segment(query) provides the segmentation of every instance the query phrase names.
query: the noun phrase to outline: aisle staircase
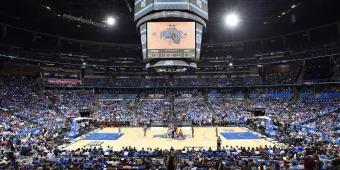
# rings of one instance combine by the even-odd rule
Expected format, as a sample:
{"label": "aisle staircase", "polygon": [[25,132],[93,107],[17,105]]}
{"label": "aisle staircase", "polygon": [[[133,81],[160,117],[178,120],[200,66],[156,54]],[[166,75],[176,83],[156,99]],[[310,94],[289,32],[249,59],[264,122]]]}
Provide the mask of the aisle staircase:
{"label": "aisle staircase", "polygon": [[304,61],[301,70],[300,68],[300,73],[296,82],[299,83],[301,83],[303,80],[306,69],[306,62]]}
{"label": "aisle staircase", "polygon": [[207,105],[210,112],[214,113],[215,116],[216,114],[216,113],[212,106],[211,101],[210,103],[208,94],[205,94],[204,96],[204,100],[206,104]]}
{"label": "aisle staircase", "polygon": [[205,100],[205,102],[207,105],[210,112],[214,113],[215,116],[216,114],[216,113],[212,106],[211,102],[207,100]]}
{"label": "aisle staircase", "polygon": [[96,113],[99,109],[99,94],[94,93],[93,109],[94,113]]}
{"label": "aisle staircase", "polygon": [[293,109],[294,109],[293,106],[297,103],[300,96],[298,95],[300,95],[300,91],[297,87],[296,89],[294,89],[293,95],[287,107],[288,108],[288,112],[292,113]]}
{"label": "aisle staircase", "polygon": [[137,95],[134,101],[133,107],[132,107],[130,115],[131,114],[132,114],[134,119],[132,120],[131,124],[135,123],[133,122],[138,122],[137,118],[138,120],[137,113],[137,108],[140,101],[140,97],[141,96]]}
{"label": "aisle staircase", "polygon": [[252,101],[250,96],[249,93],[244,93],[244,104],[245,110],[252,110]]}
{"label": "aisle staircase", "polygon": [[45,97],[44,101],[45,99],[45,101],[48,105],[50,109],[56,112],[57,116],[64,117],[65,117],[64,113],[63,115],[59,108],[55,106],[55,101],[50,98],[51,97],[49,93],[48,95],[45,91],[42,95],[46,96]]}
{"label": "aisle staircase", "polygon": [[336,65],[335,67],[334,65],[333,73],[334,73],[331,79],[331,81],[338,81],[340,77],[340,65]]}
{"label": "aisle staircase", "polygon": [[52,100],[51,100],[49,95],[47,93],[46,95],[44,84],[42,79],[41,78],[37,78],[35,81],[35,85],[37,88],[37,92],[36,94],[40,97],[44,99],[44,102],[46,102],[51,110],[55,111],[56,112],[56,116],[65,117],[65,115],[63,115],[61,111],[55,106],[55,102]]}

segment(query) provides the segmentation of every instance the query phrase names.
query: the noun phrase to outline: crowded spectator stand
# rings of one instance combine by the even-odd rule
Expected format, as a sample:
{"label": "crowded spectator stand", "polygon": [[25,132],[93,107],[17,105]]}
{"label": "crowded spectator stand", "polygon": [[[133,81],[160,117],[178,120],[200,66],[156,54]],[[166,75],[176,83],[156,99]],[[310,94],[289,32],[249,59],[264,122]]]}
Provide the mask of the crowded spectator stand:
{"label": "crowded spectator stand", "polygon": [[[117,151],[104,148],[88,148],[71,151],[67,151],[60,147],[74,141],[68,139],[71,131],[71,137],[84,135],[99,128],[99,121],[120,122],[132,116],[134,110],[138,110],[141,123],[157,120],[167,120],[163,113],[165,105],[169,109],[170,100],[145,100],[138,105],[139,99],[112,101],[112,104],[95,101],[96,96],[102,96],[91,91],[77,90],[54,90],[56,100],[48,101],[52,91],[48,90],[41,94],[34,86],[34,81],[28,77],[2,77],[1,99],[0,132],[2,159],[0,163],[3,169],[8,169],[17,165],[21,167],[34,168],[46,166],[59,168],[81,167],[85,168],[124,167],[122,166],[143,167],[148,164],[152,167],[164,168],[164,161],[170,151],[161,151],[156,149],[138,150],[131,148],[127,148]],[[290,88],[268,88],[257,92],[248,98],[244,97],[233,98],[232,96],[248,96],[240,92],[234,95],[228,94],[214,95],[207,100],[197,91],[191,96],[181,96],[181,100],[175,101],[175,110],[182,114],[179,120],[187,120],[197,126],[211,126],[215,120],[222,120],[233,125],[239,125],[239,120],[251,120],[251,114],[246,111],[246,100],[251,100],[255,103],[266,104],[270,117],[275,125],[279,122],[276,130],[277,134],[271,138],[286,143],[288,148],[272,148],[263,146],[263,148],[233,148],[222,146],[221,151],[216,151],[204,148],[198,148],[194,150],[177,150],[171,152],[182,160],[177,165],[183,167],[212,167],[217,162],[221,160],[223,166],[236,168],[242,167],[247,160],[257,162],[252,166],[257,167],[264,166],[273,167],[277,164],[291,168],[303,167],[305,157],[312,156],[313,160],[322,161],[324,169],[329,169],[338,157],[339,131],[339,92],[336,87],[322,88],[315,86],[299,91],[295,103],[290,105],[289,116],[284,113],[288,105],[294,102]],[[79,107],[97,105],[98,109],[88,118],[78,118],[80,114]],[[99,111],[107,106],[106,110],[114,110],[120,116],[106,117],[107,113],[103,114]],[[152,158],[161,157],[158,163],[152,164]],[[77,112],[64,112],[66,107]],[[263,155],[269,155],[278,159],[273,160]],[[259,122],[267,122],[268,118],[262,118]],[[106,119],[100,119],[99,115],[105,115]],[[200,158],[204,162],[195,159],[198,154]],[[35,106],[31,103],[41,103]],[[243,160],[242,164],[236,163]],[[172,118],[170,122],[177,119]],[[152,112],[157,111],[158,115]],[[27,96],[33,94],[31,98]],[[267,123],[263,126],[271,125]]]}

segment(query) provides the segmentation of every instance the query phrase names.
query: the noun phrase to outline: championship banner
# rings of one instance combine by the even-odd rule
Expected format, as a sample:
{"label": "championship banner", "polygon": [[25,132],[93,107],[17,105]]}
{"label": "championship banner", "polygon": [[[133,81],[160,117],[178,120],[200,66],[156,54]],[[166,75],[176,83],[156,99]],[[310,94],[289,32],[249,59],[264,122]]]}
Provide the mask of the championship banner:
{"label": "championship banner", "polygon": [[49,78],[47,82],[49,83],[47,84],[51,84],[64,85],[76,85],[80,83],[80,81],[75,79],[63,79]]}

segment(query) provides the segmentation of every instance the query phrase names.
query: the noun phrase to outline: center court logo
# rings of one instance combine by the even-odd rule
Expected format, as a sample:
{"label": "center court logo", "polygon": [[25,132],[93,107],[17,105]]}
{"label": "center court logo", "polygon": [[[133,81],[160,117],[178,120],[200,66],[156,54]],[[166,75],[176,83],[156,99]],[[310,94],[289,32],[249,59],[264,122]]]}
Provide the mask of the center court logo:
{"label": "center court logo", "polygon": [[[173,139],[170,137],[169,136],[169,135],[165,133],[163,134],[159,134],[153,135],[153,138],[162,138]],[[183,138],[174,138],[176,140],[184,140],[189,138],[193,138],[191,137],[193,136],[185,134],[184,133]]]}
{"label": "center court logo", "polygon": [[221,131],[226,132],[234,132],[236,130],[230,129],[224,129]]}
{"label": "center court logo", "polygon": [[95,142],[91,142],[85,145],[84,147],[99,147],[105,142],[97,141],[93,141]]}
{"label": "center court logo", "polygon": [[170,24],[168,28],[165,30],[161,31],[160,36],[160,38],[168,41],[170,45],[173,44],[180,44],[182,39],[184,39],[187,35],[187,33],[185,33],[182,31],[176,28],[176,25],[174,25]]}

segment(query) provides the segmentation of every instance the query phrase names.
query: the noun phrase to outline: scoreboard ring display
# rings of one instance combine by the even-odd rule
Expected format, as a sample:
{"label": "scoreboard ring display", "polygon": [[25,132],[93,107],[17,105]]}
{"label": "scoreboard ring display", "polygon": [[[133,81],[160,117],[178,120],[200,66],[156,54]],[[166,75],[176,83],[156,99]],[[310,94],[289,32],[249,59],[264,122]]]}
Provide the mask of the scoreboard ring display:
{"label": "scoreboard ring display", "polygon": [[206,20],[208,20],[208,1],[206,0],[171,0],[171,2],[168,0],[135,0],[134,8],[135,12],[134,16],[135,20],[136,21],[145,16],[155,11],[167,11],[180,10],[187,11],[201,17],[202,18]]}

